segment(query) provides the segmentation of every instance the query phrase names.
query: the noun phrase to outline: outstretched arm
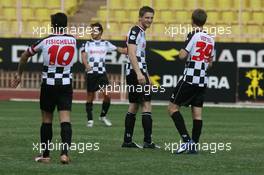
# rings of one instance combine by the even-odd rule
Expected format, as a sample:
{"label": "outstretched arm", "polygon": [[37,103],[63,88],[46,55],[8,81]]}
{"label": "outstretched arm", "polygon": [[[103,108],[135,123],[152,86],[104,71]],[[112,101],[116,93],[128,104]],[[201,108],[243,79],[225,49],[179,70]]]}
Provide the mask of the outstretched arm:
{"label": "outstretched arm", "polygon": [[28,51],[24,51],[21,56],[18,66],[17,72],[15,76],[13,81],[11,83],[11,87],[14,88],[15,88],[20,84],[23,71],[24,71],[24,68],[27,63],[28,60],[31,55]]}

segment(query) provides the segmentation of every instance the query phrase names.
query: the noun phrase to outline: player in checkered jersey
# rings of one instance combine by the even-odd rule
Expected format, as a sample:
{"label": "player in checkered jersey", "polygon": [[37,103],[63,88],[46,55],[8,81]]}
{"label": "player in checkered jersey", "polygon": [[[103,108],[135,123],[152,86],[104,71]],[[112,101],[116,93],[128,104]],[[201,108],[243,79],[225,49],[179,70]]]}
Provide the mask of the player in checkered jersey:
{"label": "player in checkered jersey", "polygon": [[[103,26],[99,23],[95,23],[91,24],[92,32],[91,34],[92,40],[86,42],[83,46],[81,50],[82,54],[82,59],[87,75],[86,74],[87,100],[86,104],[87,120],[87,127],[93,127],[94,122],[92,113],[94,96],[96,91],[100,90],[103,95],[103,100],[101,113],[99,119],[101,121],[107,126],[112,126],[111,122],[107,116],[107,113],[109,109],[111,99],[109,93],[106,93],[105,88],[109,84],[108,79],[106,74],[105,63],[106,53],[116,50],[121,53],[127,54],[127,48],[117,47],[109,42],[101,39],[103,32]],[[101,91],[102,89],[103,87],[103,91]]]}
{"label": "player in checkered jersey", "polygon": [[[128,111],[125,118],[125,124],[124,141],[122,145],[123,148],[140,148],[142,147],[132,141],[133,133],[136,117],[135,117],[139,107],[143,108],[142,109],[142,123],[144,131],[144,143],[143,148],[155,148],[159,147],[152,142],[152,125],[151,102],[151,94],[145,91],[150,90],[150,81],[145,58],[146,58],[145,50],[146,46],[145,30],[150,27],[153,21],[154,13],[154,9],[147,6],[143,6],[139,11],[139,22],[137,26],[132,27],[128,33],[127,40],[128,54],[129,60],[126,67],[126,77],[127,85],[129,86],[128,90],[129,106]],[[145,90],[142,91],[137,87],[140,87]]]}
{"label": "player in checkered jersey", "polygon": [[12,83],[12,87],[17,87],[20,82],[24,67],[30,57],[41,51],[43,56],[42,82],[40,96],[40,107],[42,115],[42,123],[40,131],[41,139],[41,143],[43,147],[43,151],[42,155],[36,157],[34,161],[46,163],[50,162],[50,158],[48,146],[52,139],[52,127],[53,113],[56,106],[59,113],[61,132],[61,140],[63,144],[61,148],[61,154],[60,159],[61,163],[65,164],[69,163],[68,149],[71,144],[72,132],[70,120],[70,114],[72,103],[72,78],[71,67],[72,67],[74,58],[77,52],[76,47],[76,39],[70,35],[64,34],[64,30],[67,26],[67,16],[63,13],[57,13],[51,16],[51,25],[54,30],[54,34],[40,40],[27,49],[22,55],[18,67],[18,73]]}
{"label": "player in checkered jersey", "polygon": [[[179,57],[181,59],[187,59],[186,62],[182,80],[179,81],[172,94],[168,108],[169,112],[180,135],[184,143],[180,147],[176,152],[178,154],[187,151],[190,153],[197,153],[196,145],[199,141],[202,129],[202,111],[204,99],[204,96],[208,80],[207,74],[206,73],[209,66],[211,66],[214,52],[214,39],[210,35],[203,31],[203,25],[206,23],[207,15],[205,11],[201,9],[196,9],[192,14],[192,23],[193,31],[189,33],[185,42],[184,48],[180,50]],[[187,130],[185,125],[184,120],[180,112],[180,106],[188,106],[191,105],[193,122],[192,137],[190,137]]]}

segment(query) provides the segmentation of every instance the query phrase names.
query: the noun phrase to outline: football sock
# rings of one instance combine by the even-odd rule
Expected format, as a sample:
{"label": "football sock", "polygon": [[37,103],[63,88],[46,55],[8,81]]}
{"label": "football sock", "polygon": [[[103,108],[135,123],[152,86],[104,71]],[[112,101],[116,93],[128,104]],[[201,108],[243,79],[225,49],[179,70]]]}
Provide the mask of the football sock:
{"label": "football sock", "polygon": [[152,119],[151,112],[143,112],[142,115],[142,124],[144,131],[144,142],[151,143],[152,127]]}
{"label": "football sock", "polygon": [[107,113],[109,109],[110,105],[110,101],[105,102],[105,100],[102,105],[101,115],[99,116],[103,117],[106,116]]}
{"label": "football sock", "polygon": [[190,141],[191,140],[187,130],[185,124],[184,120],[180,112],[178,111],[176,112],[174,112],[171,116],[178,131],[181,136],[183,141],[186,142]]}
{"label": "football sock", "polygon": [[92,109],[93,111],[93,103],[91,103],[87,102],[86,105],[86,110],[88,122],[90,120],[93,120]]}
{"label": "football sock", "polygon": [[129,112],[126,114],[125,121],[125,129],[124,138],[124,142],[128,143],[132,142],[132,140],[134,128],[136,118],[135,116],[137,115]]}
{"label": "football sock", "polygon": [[196,143],[200,142],[199,141],[199,140],[201,133],[203,122],[202,120],[193,120],[193,124],[192,135],[192,140]]}
{"label": "football sock", "polygon": [[40,130],[40,134],[41,140],[42,149],[44,149],[43,153],[43,157],[49,157],[49,151],[48,147],[49,147],[48,143],[50,143],[52,139],[52,123],[42,123]]}
{"label": "football sock", "polygon": [[62,122],[61,125],[61,139],[63,146],[62,144],[61,155],[67,155],[68,153],[68,151],[71,145],[72,134],[71,123],[67,122]]}

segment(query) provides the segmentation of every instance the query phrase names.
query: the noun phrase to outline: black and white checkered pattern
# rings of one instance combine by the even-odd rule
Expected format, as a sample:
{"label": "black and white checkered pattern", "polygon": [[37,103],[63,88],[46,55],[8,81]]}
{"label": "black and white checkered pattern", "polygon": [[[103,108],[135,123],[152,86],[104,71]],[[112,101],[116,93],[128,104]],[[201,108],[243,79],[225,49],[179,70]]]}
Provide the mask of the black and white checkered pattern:
{"label": "black and white checkered pattern", "polygon": [[117,49],[117,47],[109,42],[110,41],[100,40],[90,40],[83,44],[83,45],[81,49],[81,52],[86,52],[87,54],[87,61],[90,66],[93,69],[86,73],[91,74],[95,73],[98,74],[104,74],[106,71],[105,66],[105,62],[106,56],[108,52],[111,52]]}
{"label": "black and white checkered pattern", "polygon": [[194,85],[201,87],[206,87],[208,82],[208,78],[206,73],[209,63],[204,59],[198,60],[200,59],[192,59],[194,58],[201,55],[200,51],[204,52],[205,49],[200,47],[199,45],[197,46],[198,41],[199,43],[203,42],[205,46],[210,45],[212,45],[212,50],[214,50],[214,39],[210,35],[203,31],[199,30],[192,32],[188,34],[185,44],[184,50],[189,53],[188,56],[184,71],[183,80],[188,83]]}
{"label": "black and white checkered pattern", "polygon": [[87,73],[95,73],[102,74],[106,72],[104,59],[102,57],[99,62],[95,62],[94,59],[95,58],[90,58],[89,60],[89,64],[92,68],[92,70]]}
{"label": "black and white checkered pattern", "polygon": [[[145,73],[147,72],[147,65],[145,61],[145,58],[137,57],[138,64],[141,71]],[[132,69],[133,71],[133,68],[130,62],[129,61],[126,65],[126,75],[129,75],[131,71]]]}
{"label": "black and white checkered pattern", "polygon": [[186,62],[186,67],[184,71],[184,81],[188,82],[192,84],[197,85],[201,87],[205,87],[203,86],[208,83],[208,79],[206,75],[206,66],[204,62],[200,62],[188,61],[190,62]]}
{"label": "black and white checkered pattern", "polygon": [[72,77],[71,68],[67,67],[60,67],[52,66],[54,67],[48,66],[43,66],[42,75],[42,81],[44,84],[53,85],[67,85],[72,83]]}
{"label": "black and white checkered pattern", "polygon": [[[42,84],[51,85],[68,85],[72,83],[72,77],[71,68],[77,55],[76,43],[76,39],[71,35],[64,34],[62,35],[58,34],[54,34],[40,40],[28,48],[28,53],[32,56],[38,53],[38,52],[42,52],[43,57]],[[52,55],[51,51],[56,53],[54,55],[58,55],[57,51],[58,52],[60,52],[60,49],[67,48],[73,48],[73,50],[64,50],[65,56],[67,53],[68,57],[68,58],[63,57],[71,60],[65,64],[65,62],[61,63],[58,63],[58,56],[51,62],[51,55]],[[54,45],[58,49],[54,51],[50,48],[54,48]],[[61,44],[56,44],[56,43],[60,43]],[[71,55],[72,54],[71,58],[69,55]]]}
{"label": "black and white checkered pattern", "polygon": [[[145,31],[141,28],[138,26],[133,26],[129,31],[127,37],[127,44],[135,44],[136,46],[136,55],[138,63],[138,65],[141,71],[145,73],[147,72],[147,66],[145,58],[145,52],[146,44]],[[126,65],[126,75],[129,75],[131,71],[133,68],[130,62],[130,60],[129,59]]]}

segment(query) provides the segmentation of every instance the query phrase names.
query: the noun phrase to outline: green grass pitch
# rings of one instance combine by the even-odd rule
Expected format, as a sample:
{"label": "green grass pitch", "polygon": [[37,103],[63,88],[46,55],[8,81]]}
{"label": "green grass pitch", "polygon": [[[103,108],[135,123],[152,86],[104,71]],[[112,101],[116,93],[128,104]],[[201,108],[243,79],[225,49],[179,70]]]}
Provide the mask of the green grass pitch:
{"label": "green grass pitch", "polygon": [[[146,150],[124,149],[120,147],[122,143],[124,127],[124,117],[127,109],[127,105],[112,105],[109,112],[109,115],[113,123],[113,127],[105,127],[98,121],[98,117],[101,106],[97,105],[94,106],[94,112],[95,126],[92,128],[86,128],[86,117],[84,104],[74,104],[72,114],[73,136],[73,142],[78,143],[93,143],[98,142],[100,149],[97,151],[87,151],[80,153],[73,151],[70,154],[72,161],[69,165],[61,165],[59,162],[59,151],[53,151],[51,154],[52,162],[49,164],[41,164],[33,162],[33,157],[39,154],[37,151],[33,151],[33,143],[39,142],[40,113],[38,103],[30,102],[16,102],[0,101],[0,175],[6,175],[17,174],[22,175],[51,174],[67,174],[71,175],[76,174],[120,174],[124,175],[129,174],[179,174],[212,175],[216,174],[223,175],[251,175],[264,175],[264,109],[242,109],[220,108],[205,108],[203,114],[204,124],[203,133],[201,137],[201,142],[211,143],[216,142],[231,143],[231,151],[218,151],[214,154],[209,151],[202,151],[197,155],[173,155],[167,149],[165,152],[165,143],[175,142],[179,142],[179,136],[171,120],[168,116],[165,106],[153,106],[153,141],[163,147],[159,150]],[[143,130],[141,126],[141,116],[137,114],[137,118],[134,136],[134,141],[141,144],[143,139]],[[53,127],[53,141],[60,141],[60,132],[57,112],[55,113]],[[188,127],[189,132],[191,132],[192,121],[189,108],[183,108],[182,112]]]}

